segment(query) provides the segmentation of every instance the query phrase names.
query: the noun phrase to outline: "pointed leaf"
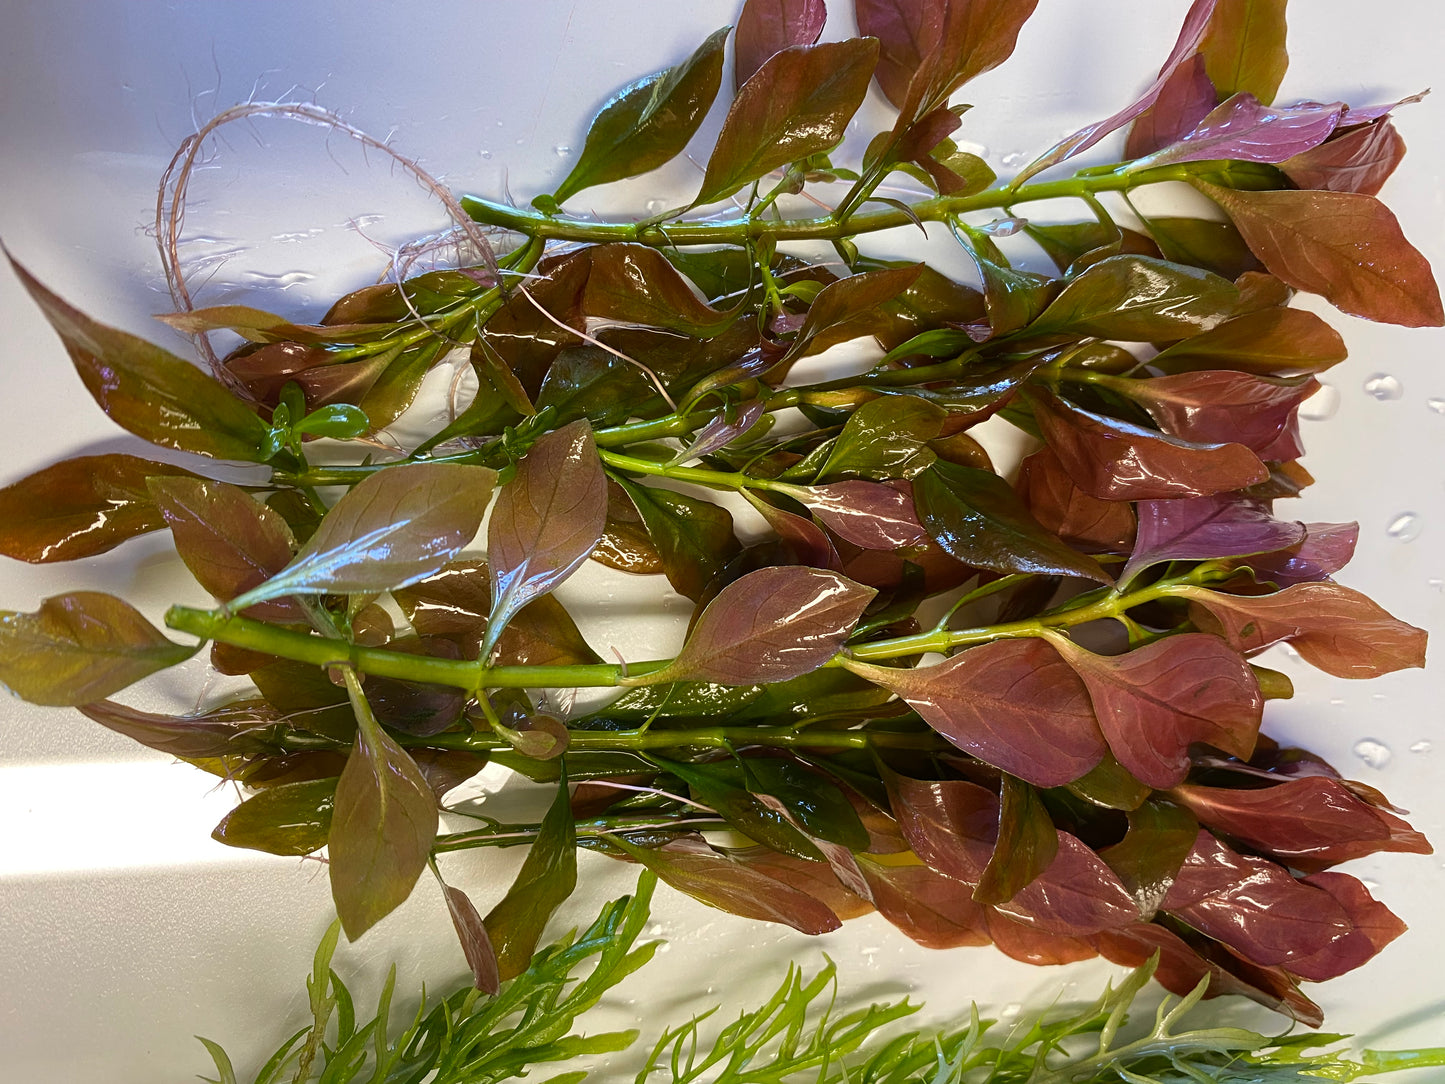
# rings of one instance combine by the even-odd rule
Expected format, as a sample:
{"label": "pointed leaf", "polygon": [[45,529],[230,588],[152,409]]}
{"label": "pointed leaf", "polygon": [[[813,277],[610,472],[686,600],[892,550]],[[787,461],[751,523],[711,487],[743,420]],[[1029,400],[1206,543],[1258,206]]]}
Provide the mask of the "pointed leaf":
{"label": "pointed leaf", "polygon": [[1085,493],[1075,485],[1051,448],[1046,447],[1024,458],[1015,484],[1020,497],[1029,511],[1044,528],[1084,552],[1127,552],[1132,548],[1136,529],[1135,513],[1128,502],[1102,500]]}
{"label": "pointed leaf", "polygon": [[1403,158],[1406,150],[1404,141],[1387,117],[1342,133],[1325,143],[1281,163],[1280,168],[1298,188],[1376,195]]}
{"label": "pointed leaf", "polygon": [[685,463],[711,454],[724,448],[748,433],[766,414],[766,405],[763,400],[754,399],[735,407],[722,411],[710,422],[695,434],[690,443],[674,457],[669,465]]}
{"label": "pointed leaf", "polygon": [[1359,533],[1358,524],[1304,523],[1305,537],[1302,542],[1277,552],[1253,556],[1235,564],[1249,566],[1258,582],[1269,581],[1282,588],[1300,583],[1324,580],[1347,565],[1353,556]]}
{"label": "pointed leaf", "polygon": [[1333,133],[1346,107],[1338,102],[1330,104],[1308,103],[1294,107],[1269,107],[1251,94],[1240,92],[1214,109],[1178,141],[1131,165],[1131,170],[1194,161],[1228,160],[1279,163],[1319,146]]}
{"label": "pointed leaf", "polygon": [[494,995],[499,991],[500,979],[497,959],[483,920],[470,899],[462,890],[443,883],[442,890],[454,928],[473,976],[473,986],[482,992]]}
{"label": "pointed leaf", "polygon": [[1343,360],[1348,355],[1342,337],[1316,314],[1300,309],[1284,307],[1270,307],[1233,318],[1208,331],[1173,344],[1151,359],[1151,364],[1169,374],[1200,369],[1228,369],[1268,376],[1287,373],[1320,372]]}
{"label": "pointed leaf", "polygon": [[1293,460],[1303,453],[1297,438],[1297,414],[1299,406],[1319,389],[1319,384],[1310,377],[1288,383],[1261,379],[1245,373],[1203,370],[1144,380],[1105,381],[1107,386],[1140,402],[1165,433],[1200,443],[1234,441],[1245,445],[1265,460]]}
{"label": "pointed leaf", "polygon": [[971,898],[968,885],[931,868],[906,851],[903,855],[887,855],[885,861],[861,855],[856,859],[880,914],[913,941],[928,948],[938,949],[988,945],[991,939],[987,929],[986,909]]}
{"label": "pointed leaf", "polygon": [[250,732],[279,721],[279,714],[261,700],[243,701],[191,715],[176,716],[146,712],[108,700],[99,700],[79,706],[79,710],[89,718],[148,747],[181,758],[215,758],[257,752],[268,748],[260,736],[251,737]]}
{"label": "pointed leaf", "polygon": [[664,668],[641,679],[649,685],[664,681],[708,681],[726,685],[748,685],[786,680],[816,669],[838,654],[875,592],[833,572],[801,566],[778,566],[755,571],[728,585],[703,610],[678,656]]}
{"label": "pointed leaf", "polygon": [[929,536],[918,519],[911,491],[900,486],[857,480],[851,480],[820,486],[775,488],[803,504],[825,525],[843,539],[864,549],[888,551],[921,545],[928,541]]}
{"label": "pointed leaf", "polygon": [[944,550],[966,565],[1002,572],[1078,576],[1109,584],[1111,580],[1095,560],[1069,547],[1034,519],[1006,481],[990,471],[939,461],[914,480],[914,492],[921,521]]}
{"label": "pointed leaf", "polygon": [[1218,0],[1200,49],[1208,75],[1222,99],[1239,92],[1249,92],[1265,103],[1272,101],[1287,69],[1285,0]]}
{"label": "pointed leaf", "polygon": [[1202,628],[1219,631],[1238,650],[1253,654],[1277,642],[1289,642],[1305,660],[1336,677],[1367,678],[1425,664],[1426,631],[1394,618],[1366,596],[1335,583],[1302,583],[1273,594],[1258,596],[1238,596],[1196,587],[1182,588],[1177,593],[1198,605],[1191,608],[1192,619]]}
{"label": "pointed leaf", "polygon": [[662,489],[618,479],[618,483],[632,500],[660,557],[669,582],[679,593],[695,601],[700,600],[713,578],[742,550],[735,534],[732,516],[727,510],[712,502]]}
{"label": "pointed leaf", "polygon": [[938,437],[947,414],[939,407],[916,397],[887,396],[865,403],[849,416],[818,473],[818,479],[851,474],[879,481],[910,477],[927,467],[934,457],[926,448],[928,442]]}
{"label": "pointed leaf", "polygon": [[788,512],[765,501],[746,490],[744,495],[763,517],[771,528],[790,551],[796,563],[841,572],[841,559],[825,531],[810,519]]}
{"label": "pointed leaf", "polygon": [[128,603],[107,594],[83,591],[54,596],[43,601],[35,613],[0,611],[0,683],[25,700],[42,705],[75,706],[100,700],[157,671],[173,666],[191,657],[198,648],[179,645],[168,640]]}
{"label": "pointed leaf", "polygon": [[1213,496],[1177,500],[1141,501],[1138,505],[1139,529],[1133,554],[1120,575],[1120,583],[1126,583],[1141,571],[1159,562],[1173,560],[1200,560],[1268,553],[1296,545],[1304,539],[1306,532],[1303,523],[1276,520],[1260,507],[1232,496]]}
{"label": "pointed leaf", "polygon": [[1138,903],[1142,917],[1152,918],[1167,893],[1183,863],[1192,850],[1199,831],[1198,823],[1188,810],[1168,802],[1151,799],[1128,813],[1128,829],[1122,841],[1099,852],[1100,856],[1116,874]]}
{"label": "pointed leaf", "polygon": [[1217,91],[1206,73],[1203,57],[1197,55],[1178,65],[1166,79],[1152,105],[1134,119],[1126,141],[1124,155],[1126,159],[1137,159],[1173,143],[1190,131],[1214,108],[1218,101]]}
{"label": "pointed leaf", "polygon": [[1085,683],[1101,729],[1116,759],[1138,780],[1159,790],[1181,783],[1190,768],[1189,745],[1202,741],[1244,760],[1253,753],[1264,702],[1253,673],[1243,658],[1220,638],[1200,633],[1186,633],[1167,637],[1117,656],[1095,655],[1060,637],[1050,637],[1054,645]]}
{"label": "pointed leaf", "polygon": [[495,953],[499,979],[505,981],[523,972],[527,967],[550,917],[575,889],[577,875],[575,830],[565,770],[559,782],[558,791],[542,822],[537,836],[507,894],[485,917],[485,927]]}
{"label": "pointed leaf", "polygon": [[1117,255],[1098,261],[1072,280],[1025,332],[1031,335],[1067,331],[1074,334],[1126,341],[1152,341],[1177,339],[1207,331],[1229,318],[1238,303],[1238,290],[1231,281],[1207,271],[1140,255]]}
{"label": "pointed leaf", "polygon": [[664,882],[707,905],[748,918],[781,923],[808,934],[824,933],[840,928],[840,920],[824,903],[747,865],[717,852],[700,839],[677,840],[655,849],[636,846],[619,836],[610,840],[631,858],[654,872]]}
{"label": "pointed leaf", "polygon": [[[199,584],[223,602],[247,592],[286,567],[292,560],[291,532],[283,517],[239,488],[222,482],[186,477],[160,477],[149,481],[149,492],[170,527],[177,552]],[[304,613],[292,602],[279,599],[253,607],[250,616],[271,620],[305,620]]]}
{"label": "pointed leaf", "polygon": [[1225,189],[1196,180],[1192,183],[1222,207],[1269,271],[1293,287],[1319,294],[1346,313],[1373,320],[1407,326],[1441,326],[1445,321],[1438,288],[1427,261],[1405,238],[1393,213],[1372,196],[1350,192],[1273,191],[1248,192]]}
{"label": "pointed leaf", "polygon": [[746,0],[738,21],[735,42],[734,72],[735,88],[739,89],[774,54],[788,47],[815,44],[821,34],[827,15],[824,0]]}
{"label": "pointed leaf", "polygon": [[[1144,219],[1144,224],[1163,257],[1170,262],[1196,266],[1232,280],[1247,272],[1259,271],[1263,266],[1250,250],[1237,230],[1230,222],[1199,218],[1175,216],[1155,216]],[[1241,294],[1241,303],[1237,311],[1247,311]]]}
{"label": "pointed leaf", "polygon": [[863,38],[788,48],[773,55],[741,89],[729,109],[708,164],[696,204],[714,203],[777,168],[830,149],[842,140],[847,124],[863,100],[878,54],[877,40]]}
{"label": "pointed leaf", "polygon": [[625,243],[610,243],[587,249],[590,267],[581,301],[586,316],[646,325],[684,333],[696,337],[709,338],[721,332],[733,322],[733,314],[716,310],[699,298],[691,285],[659,251],[646,245]]}
{"label": "pointed leaf", "polygon": [[960,652],[936,666],[909,670],[878,667],[850,660],[847,668],[892,691],[914,708],[930,726],[959,748],[1028,782],[1045,787],[1059,786],[1082,776],[1101,760],[1107,748],[1091,708],[1086,687],[1052,646],[1038,639],[999,640]]}
{"label": "pointed leaf", "polygon": [[875,77],[885,97],[896,107],[903,108],[908,97],[909,84],[929,53],[941,50],[941,37],[947,4],[946,0],[924,0],[917,2],[902,0],[855,0],[854,7],[859,33],[879,39],[880,54]]}
{"label": "pointed leaf", "polygon": [[1107,500],[1169,499],[1238,490],[1265,480],[1270,474],[1258,457],[1241,443],[1199,444],[1163,435],[1126,422],[1087,411],[1041,392],[1025,391],[1042,434],[1079,487],[1090,495]]}
{"label": "pointed leaf", "polygon": [[478,560],[459,560],[450,563],[432,575],[403,588],[393,589],[391,594],[418,635],[446,637],[459,644],[466,658],[476,658],[486,631],[487,616],[491,608],[491,596],[486,562]]}
{"label": "pointed leaf", "polygon": [[69,560],[106,552],[127,539],[165,527],[165,519],[152,500],[145,482],[151,477],[192,477],[185,469],[119,453],[71,458],[38,471],[0,490],[0,554],[35,564]]}
{"label": "pointed leaf", "polygon": [[326,846],[329,836],[338,781],[332,778],[286,783],[265,789],[247,799],[225,816],[212,832],[212,838],[229,846],[252,849],[283,856],[306,856]]}
{"label": "pointed leaf", "polygon": [[100,324],[51,293],[14,260],[10,261],[15,273],[60,336],[86,388],[104,410],[119,426],[152,443],[206,456],[251,461],[261,461],[269,427],[223,385],[188,362],[131,334]]}
{"label": "pointed leaf", "polygon": [[576,421],[539,439],[519,463],[515,477],[501,489],[487,532],[493,603],[482,657],[487,658],[512,615],[531,600],[551,591],[586,560],[601,538],[607,511],[606,481],[587,422]]}
{"label": "pointed leaf", "polygon": [[375,724],[360,731],[336,788],[328,846],[330,879],[334,903],[348,938],[354,940],[405,901],[425,867],[438,826],[437,800],[412,758]]}
{"label": "pointed leaf", "polygon": [[1003,778],[998,825],[998,833],[993,852],[980,876],[972,897],[980,903],[999,904],[1011,900],[1048,868],[1058,850],[1058,833],[1048,811],[1034,788],[1006,773]]}
{"label": "pointed leaf", "polygon": [[658,167],[680,154],[701,123],[720,88],[724,48],[728,27],[712,33],[685,62],[627,85],[604,105],[592,122],[575,166],[553,195],[559,205],[584,188],[637,175]]}
{"label": "pointed leaf", "polygon": [[861,273],[840,279],[824,287],[810,305],[804,322],[786,356],[790,359],[820,352],[830,346],[886,328],[892,324],[892,315],[882,308],[913,286],[920,278],[923,265],[914,264]]}
{"label": "pointed leaf", "polygon": [[1104,120],[1089,125],[1062,140],[1020,172],[1012,183],[1017,185],[1041,171],[1064,161],[1089,148],[1151,107],[1158,100],[1177,68],[1190,62],[1203,40],[1218,0],[1194,0],[1186,15],[1179,37],[1155,80],[1138,100]]}
{"label": "pointed leaf", "polygon": [[735,763],[723,762],[715,764],[684,764],[654,756],[657,764],[686,783],[690,796],[725,820],[729,826],[749,839],[778,852],[809,860],[821,860],[822,854],[788,814],[782,803],[765,801],[765,795],[752,793],[743,769]]}

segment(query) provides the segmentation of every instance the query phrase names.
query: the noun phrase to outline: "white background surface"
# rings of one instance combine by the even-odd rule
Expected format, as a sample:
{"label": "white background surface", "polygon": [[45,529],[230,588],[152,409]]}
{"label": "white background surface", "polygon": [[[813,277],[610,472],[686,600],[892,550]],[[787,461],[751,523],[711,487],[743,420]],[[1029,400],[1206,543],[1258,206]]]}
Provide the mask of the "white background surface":
{"label": "white background surface", "polygon": [[[150,237],[155,182],[176,144],[214,111],[247,98],[311,98],[419,160],[456,189],[524,200],[562,179],[594,109],[620,85],[682,59],[708,31],[735,18],[732,3],[221,4],[8,3],[0,11],[0,238],[47,284],[97,317],[181,348],[149,315],[169,307]],[[213,845],[207,833],[236,795],[71,713],[8,701],[0,709],[0,1081],[149,1082],[189,1079],[208,1065],[193,1033],[223,1041],[246,1079],[275,1042],[303,1022],[302,976],[332,910],[322,867]],[[314,319],[337,292],[373,280],[386,263],[367,239],[390,245],[444,225],[439,209],[381,159],[316,130],[263,121],[229,130],[213,168],[196,175],[187,257],[228,256],[201,303],[235,299]],[[1417,625],[1445,628],[1445,502],[1440,465],[1445,433],[1442,332],[1383,328],[1333,314],[1354,355],[1324,378],[1339,391],[1338,414],[1306,426],[1307,464],[1320,482],[1282,515],[1362,523],[1358,557],[1340,578]],[[773,982],[785,956],[816,964],[822,950],[838,960],[845,997],[917,994],[939,1020],[976,998],[995,1013],[1052,1000],[1066,980],[1085,995],[1113,968],[1030,969],[986,949],[926,953],[874,918],[818,941],[730,919],[660,889],[656,930],[673,945],[615,1007],[659,1024]],[[1043,0],[1010,63],[964,91],[977,105],[959,136],[1005,173],[1068,131],[1113,112],[1152,76],[1174,39],[1184,0]],[[1359,685],[1329,678],[1283,658],[1300,694],[1267,714],[1268,733],[1312,748],[1412,810],[1415,826],[1445,841],[1443,665]],[[1310,991],[1326,1008],[1328,1024],[1384,1045],[1445,1043],[1438,965],[1445,962],[1445,875],[1439,857],[1379,856],[1353,866],[1414,929],[1365,969]],[[1310,0],[1291,11],[1292,68],[1279,99],[1389,101],[1437,80],[1445,10],[1436,0]],[[7,270],[0,273],[0,480],[10,481],[71,454],[145,450],[101,415]],[[169,601],[205,603],[160,534],[76,565],[0,565],[0,607],[31,610],[43,597],[81,586],[114,591],[158,615]],[[464,970],[436,891],[425,882],[405,907],[340,958],[370,991],[391,958],[401,961],[400,991],[447,988]],[[1445,101],[1437,95],[1396,118],[1412,152],[1383,195],[1426,256],[1445,269]],[[484,912],[506,887],[520,854],[480,855],[446,864]],[[567,905],[564,924],[588,919],[594,901],[627,890],[630,871],[583,855],[584,893]],[[619,207],[691,193],[699,171],[684,162],[624,187]],[[569,585],[602,649],[632,617],[605,610],[603,588]],[[165,681],[127,695],[138,706],[194,704],[197,687]],[[1402,397],[1378,402],[1361,387],[1376,372],[1399,379]],[[1351,750],[1366,737],[1393,751],[1386,764],[1367,766]],[[1420,517],[1413,542],[1389,538],[1386,526],[1406,511]],[[884,111],[870,98],[863,135]],[[839,9],[827,36],[849,32]],[[890,239],[890,255],[917,242]]]}

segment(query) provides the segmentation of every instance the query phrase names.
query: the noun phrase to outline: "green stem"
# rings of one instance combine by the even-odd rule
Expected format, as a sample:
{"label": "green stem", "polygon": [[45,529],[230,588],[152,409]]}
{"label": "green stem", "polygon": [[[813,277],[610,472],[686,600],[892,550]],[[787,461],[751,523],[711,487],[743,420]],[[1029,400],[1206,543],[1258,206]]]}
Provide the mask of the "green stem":
{"label": "green stem", "polygon": [[771,479],[757,478],[739,473],[715,471],[711,469],[674,466],[610,451],[599,448],[599,456],[605,464],[616,469],[655,476],[717,488],[738,490],[755,489],[786,491],[797,488]]}

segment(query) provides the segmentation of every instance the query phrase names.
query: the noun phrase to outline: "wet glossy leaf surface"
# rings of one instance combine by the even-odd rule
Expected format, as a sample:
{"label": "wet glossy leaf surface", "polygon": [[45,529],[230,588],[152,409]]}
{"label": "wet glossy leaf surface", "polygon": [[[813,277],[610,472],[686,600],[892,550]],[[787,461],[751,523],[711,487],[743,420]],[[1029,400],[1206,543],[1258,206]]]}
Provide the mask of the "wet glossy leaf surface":
{"label": "wet glossy leaf surface", "polygon": [[1120,581],[1126,583],[1137,573],[1159,562],[1186,559],[1207,559],[1267,553],[1295,546],[1305,539],[1305,524],[1278,520],[1256,505],[1229,498],[1216,496],[1164,501],[1142,501],[1138,503],[1139,529],[1133,554],[1120,575]]}
{"label": "wet glossy leaf surface", "polygon": [[564,775],[556,797],[542,822],[539,833],[507,894],[485,917],[485,928],[494,949],[499,978],[504,981],[525,970],[540,939],[544,927],[554,911],[573,893],[577,878],[575,829]]}
{"label": "wet glossy leaf surface", "polygon": [[1058,835],[1050,816],[1034,788],[1010,775],[1004,775],[999,810],[998,832],[993,852],[981,873],[972,897],[978,902],[986,904],[1002,904],[1014,898],[1050,865],[1058,851]]}
{"label": "wet glossy leaf surface", "polygon": [[443,883],[442,888],[448,911],[468,965],[472,972],[474,988],[490,994],[496,994],[500,986],[500,977],[496,956],[483,920],[469,897],[461,890]]}
{"label": "wet glossy leaf surface", "polygon": [[1404,141],[1389,119],[1385,118],[1337,135],[1327,142],[1281,163],[1281,168],[1298,188],[1377,195],[1406,154]]}
{"label": "wet glossy leaf surface", "polygon": [[1314,314],[1302,309],[1272,307],[1234,318],[1206,332],[1171,345],[1155,357],[1151,363],[1169,373],[1197,370],[1227,369],[1259,374],[1320,372],[1343,360],[1347,352],[1340,334]]}
{"label": "wet glossy leaf surface", "polygon": [[709,583],[741,549],[728,511],[708,501],[664,489],[618,480],[640,515],[670,583],[679,593],[695,601],[701,598]]}
{"label": "wet glossy leaf surface", "polygon": [[1278,163],[1318,147],[1333,133],[1345,108],[1343,102],[1326,105],[1311,103],[1295,107],[1270,107],[1248,92],[1234,95],[1207,115],[1176,143],[1162,149],[1142,162],[1151,165],[1223,159]]}
{"label": "wet glossy leaf surface", "polygon": [[337,779],[321,779],[314,781],[287,783],[265,789],[248,798],[223,818],[212,833],[212,838],[229,846],[253,849],[276,855],[297,857],[311,854],[327,844],[333,812],[334,798],[338,783]]}
{"label": "wet glossy leaf surface", "polygon": [[1100,855],[1134,897],[1143,916],[1152,917],[1172,885],[1178,872],[1193,848],[1198,832],[1198,823],[1188,810],[1168,802],[1151,799],[1128,813],[1128,829],[1123,840],[1101,851]]}
{"label": "wet glossy leaf surface", "polygon": [[749,0],[743,6],[738,22],[735,40],[735,87],[739,88],[774,54],[787,47],[814,44],[822,32],[827,13],[824,0]]}
{"label": "wet glossy leaf surface", "polygon": [[1229,317],[1238,300],[1238,290],[1230,281],[1206,271],[1144,256],[1118,255],[1096,262],[1071,282],[1027,330],[1030,335],[1061,331],[1127,341],[1172,340],[1209,330]]}

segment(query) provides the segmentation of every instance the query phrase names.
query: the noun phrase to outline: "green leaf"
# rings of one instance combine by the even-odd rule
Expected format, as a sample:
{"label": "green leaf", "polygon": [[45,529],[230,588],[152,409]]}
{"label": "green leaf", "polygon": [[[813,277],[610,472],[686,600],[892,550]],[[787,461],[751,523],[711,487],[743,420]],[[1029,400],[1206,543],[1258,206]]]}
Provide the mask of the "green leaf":
{"label": "green leaf", "polygon": [[153,443],[201,455],[226,459],[261,461],[269,427],[223,385],[188,362],[140,338],[93,320],[49,291],[12,259],[15,273],[60,336],[86,388],[105,412],[122,428]]}
{"label": "green leaf", "polygon": [[108,594],[81,591],[44,599],[36,613],[0,612],[0,681],[13,693],[35,704],[58,706],[76,706],[100,700],[157,671],[182,663],[199,649],[171,643],[129,604]]}
{"label": "green leaf", "polygon": [[1200,50],[1207,74],[1221,102],[1239,92],[1251,93],[1265,104],[1272,102],[1288,67],[1286,47],[1286,0],[1216,0]]}
{"label": "green leaf", "polygon": [[232,601],[237,608],[293,594],[351,593],[372,592],[411,584],[438,571],[477,534],[497,474],[488,468],[452,463],[434,462],[390,466],[369,476],[339,499],[289,567]]}
{"label": "green leaf", "polygon": [[925,268],[920,263],[860,273],[838,280],[824,287],[810,305],[802,327],[786,355],[789,359],[820,352],[828,347],[863,335],[887,332],[897,318],[883,306],[903,295],[918,282]]}
{"label": "green leaf", "polygon": [[725,118],[694,204],[715,203],[774,170],[828,150],[841,141],[847,124],[863,100],[879,53],[876,39],[863,38],[787,48],[773,55],[740,90]]}
{"label": "green leaf", "polygon": [[1077,576],[1108,584],[1112,580],[1093,558],[1076,551],[1035,520],[1009,484],[993,472],[939,460],[914,480],[914,500],[923,525],[946,552],[968,565],[1000,572]]}
{"label": "green leaf", "polygon": [[1007,773],[1002,776],[1002,785],[998,836],[991,856],[973,893],[973,900],[986,904],[1002,904],[1012,899],[1043,872],[1053,860],[1058,850],[1058,833],[1048,810],[1034,787]]}
{"label": "green leaf", "polygon": [[584,188],[637,175],[659,167],[681,152],[698,128],[716,96],[720,86],[726,38],[730,28],[723,28],[710,35],[686,61],[627,85],[608,101],[594,118],[575,166],[553,195],[559,205]]}
{"label": "green leaf", "polygon": [[947,413],[937,406],[919,398],[907,396],[887,396],[865,403],[850,415],[815,480],[819,483],[847,475],[879,481],[912,477],[927,468],[936,456],[927,448],[927,442],[938,437]]}
{"label": "green leaf", "polygon": [[821,860],[822,854],[784,814],[766,804],[750,791],[744,769],[737,764],[725,761],[707,764],[687,764],[652,756],[657,764],[686,783],[691,797],[713,811],[744,836],[775,851],[811,860]]}
{"label": "green leaf", "polygon": [[0,554],[33,563],[65,561],[106,552],[130,538],[163,528],[167,523],[147,490],[147,478],[193,476],[179,467],[118,453],[71,458],[38,471],[0,490]]}
{"label": "green leaf", "polygon": [[506,896],[489,912],[484,921],[485,928],[495,951],[499,977],[504,982],[527,969],[547,922],[553,913],[572,893],[576,886],[576,838],[565,769],[559,781],[558,790],[524,862]]}
{"label": "green leaf", "polygon": [[311,854],[327,844],[338,782],[335,778],[282,784],[265,789],[244,801],[223,818],[212,832],[212,838],[229,846],[253,849],[284,856],[302,856]]}
{"label": "green leaf", "polygon": [[536,401],[537,410],[552,409],[552,427],[557,428],[584,417],[596,428],[621,424],[635,416],[647,416],[649,400],[661,401],[654,387],[643,371],[607,351],[590,346],[563,349],[545,374]]}
{"label": "green leaf", "polygon": [[238,1084],[233,1067],[228,1055],[220,1045],[204,1037],[196,1036],[197,1040],[203,1044],[216,1067],[219,1077],[217,1084]]}
{"label": "green leaf", "polygon": [[[414,760],[363,712],[358,712],[361,729],[336,787],[328,849],[332,897],[348,938],[353,941],[406,900],[426,865],[439,822],[436,799]],[[361,688],[356,683],[353,704]],[[357,681],[348,671],[349,683]]]}
{"label": "green leaf", "polygon": [[1050,334],[1059,332],[1128,341],[1171,341],[1209,330],[1234,314],[1240,295],[1232,282],[1208,271],[1138,255],[1118,255],[1098,261],[1072,280],[1024,334]]}
{"label": "green leaf", "polygon": [[665,574],[675,590],[694,601],[699,600],[712,580],[742,548],[735,535],[732,515],[724,508],[711,502],[660,488],[617,479],[618,483],[633,502],[662,561]]}
{"label": "green leaf", "polygon": [[1116,874],[1140,905],[1141,915],[1147,919],[1157,910],[1198,837],[1199,825],[1193,814],[1181,806],[1157,798],[1148,800],[1128,813],[1128,829],[1122,841],[1099,851],[1099,855]]}
{"label": "green leaf", "polygon": [[1262,266],[1244,242],[1237,229],[1231,223],[1191,217],[1159,216],[1146,219],[1145,225],[1158,246],[1164,258],[1172,262],[1197,266],[1232,280],[1247,271],[1259,270]]}
{"label": "green leaf", "polygon": [[749,757],[742,761],[741,768],[748,790],[755,794],[764,794],[778,800],[798,827],[812,837],[842,846],[852,851],[867,851],[869,844],[869,835],[853,805],[839,788],[825,776],[795,761],[770,757]]}
{"label": "green leaf", "polygon": [[347,403],[334,403],[320,408],[306,415],[292,426],[293,432],[335,439],[348,440],[363,436],[373,426],[365,412],[355,405]]}

